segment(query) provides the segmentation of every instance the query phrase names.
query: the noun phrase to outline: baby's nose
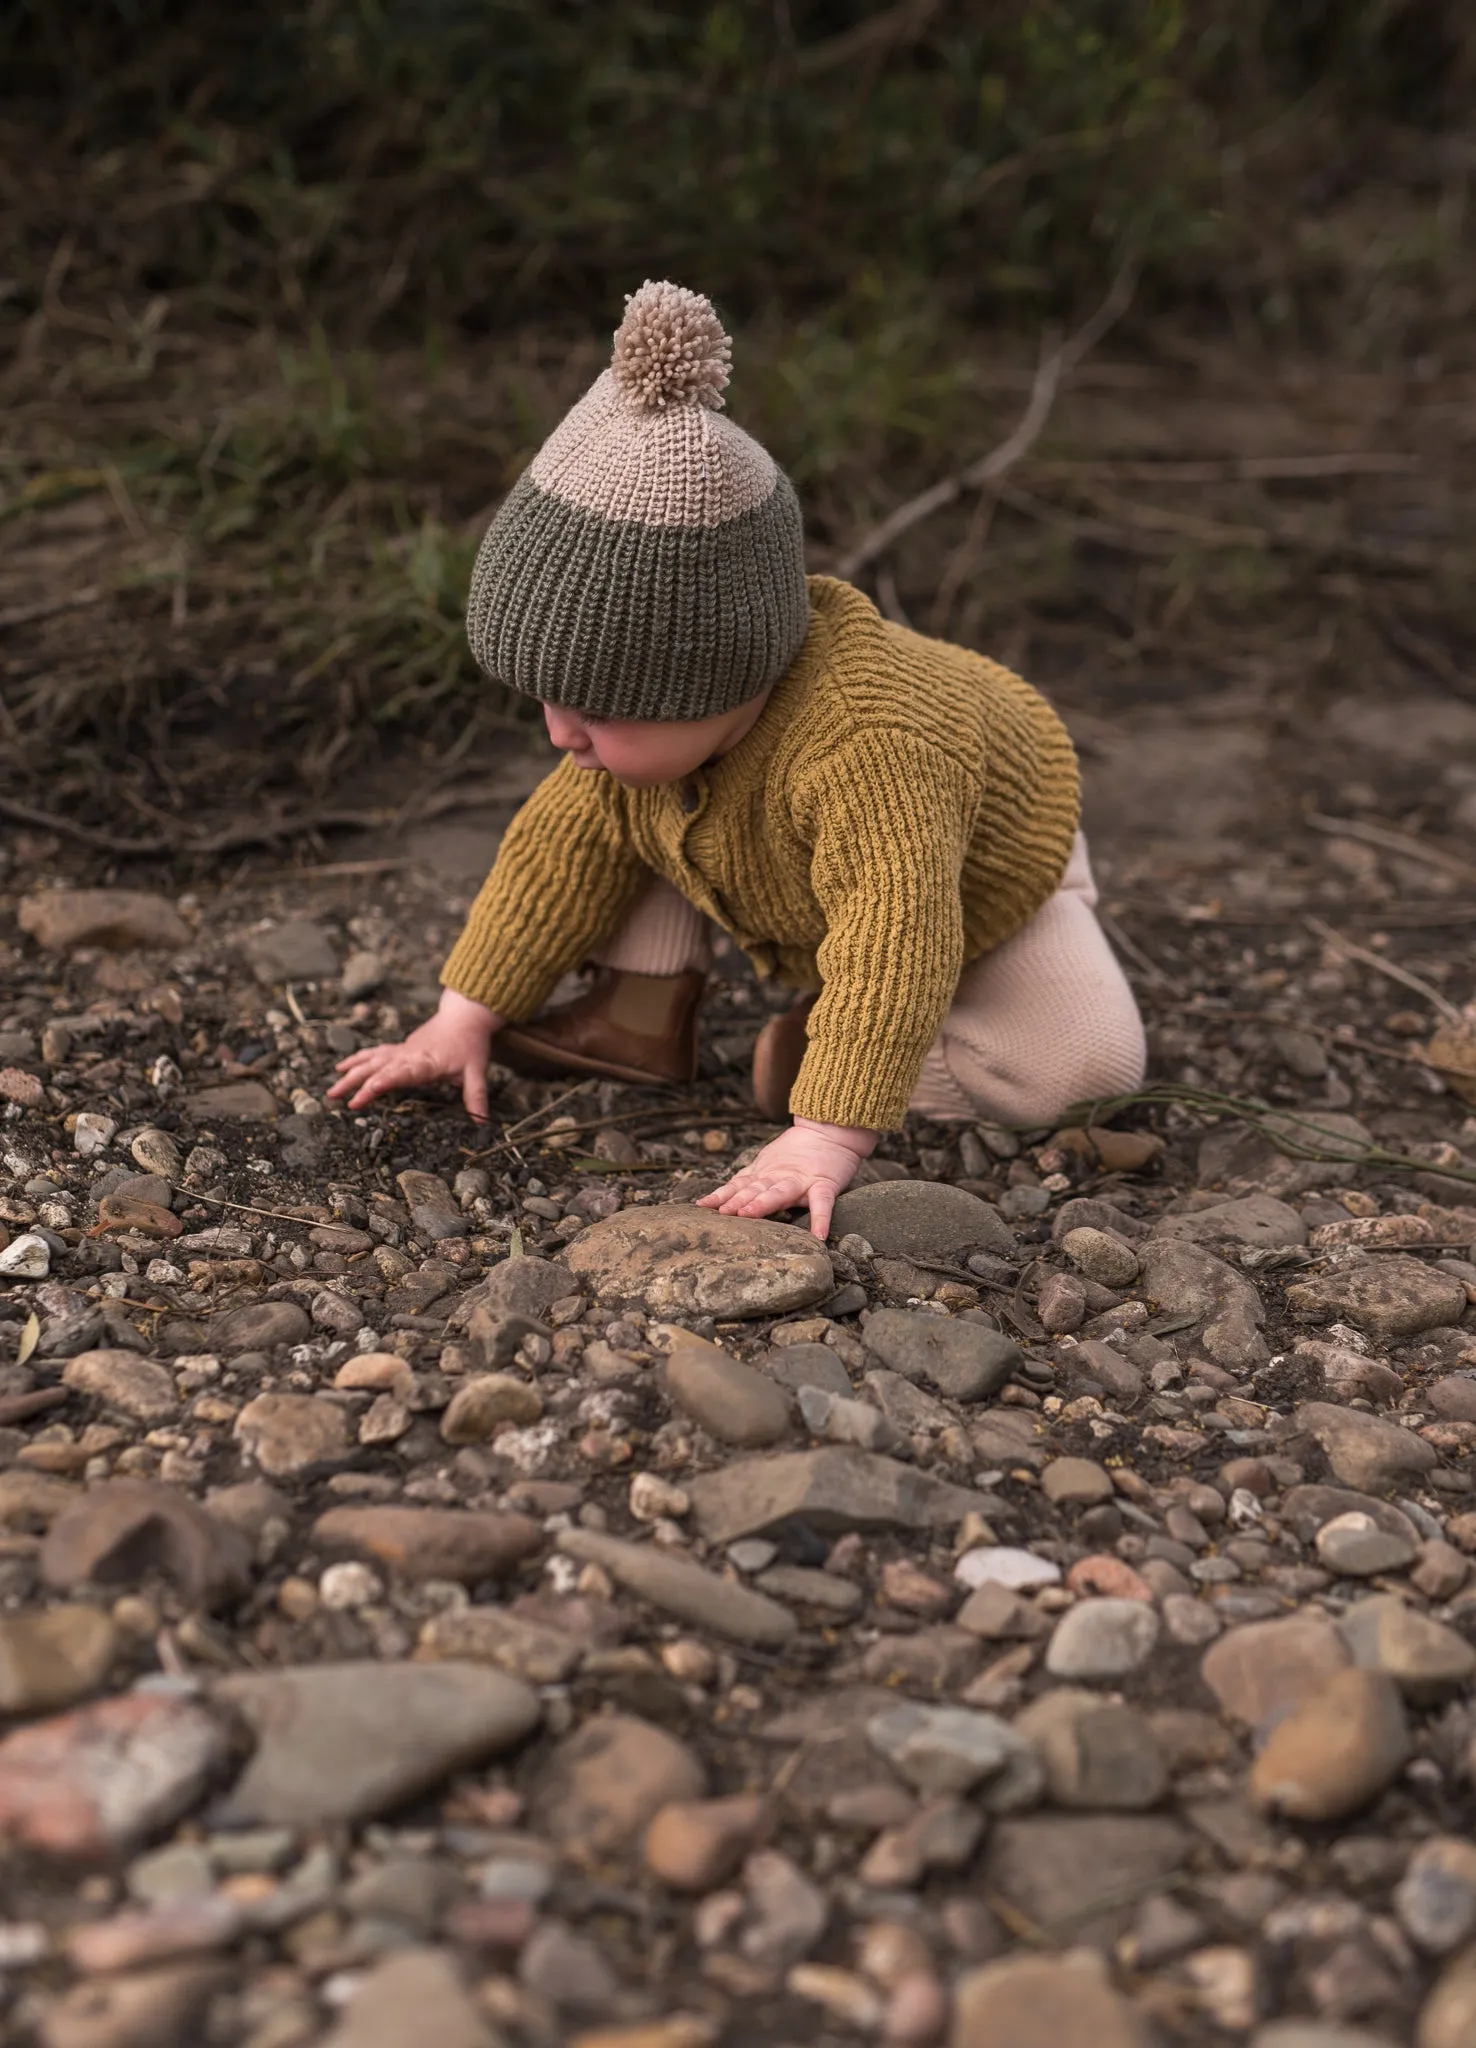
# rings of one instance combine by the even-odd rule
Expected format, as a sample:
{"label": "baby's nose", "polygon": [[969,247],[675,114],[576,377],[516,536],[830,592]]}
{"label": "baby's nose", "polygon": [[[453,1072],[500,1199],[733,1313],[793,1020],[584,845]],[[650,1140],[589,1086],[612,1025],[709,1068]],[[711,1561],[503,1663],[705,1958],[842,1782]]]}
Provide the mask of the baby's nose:
{"label": "baby's nose", "polygon": [[553,744],[561,750],[577,749],[587,737],[585,727],[577,716],[562,707],[545,704],[544,712],[547,731]]}

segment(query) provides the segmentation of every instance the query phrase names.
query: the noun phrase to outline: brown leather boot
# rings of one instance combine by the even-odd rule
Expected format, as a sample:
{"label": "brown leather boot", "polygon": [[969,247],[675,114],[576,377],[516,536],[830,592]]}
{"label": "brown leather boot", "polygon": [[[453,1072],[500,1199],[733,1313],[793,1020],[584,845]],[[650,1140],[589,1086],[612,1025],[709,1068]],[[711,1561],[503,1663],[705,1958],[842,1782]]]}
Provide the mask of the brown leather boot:
{"label": "brown leather boot", "polygon": [[542,1079],[569,1075],[598,1075],[632,1083],[691,1083],[697,1077],[698,1016],[707,978],[699,969],[659,977],[597,965],[585,991],[525,1024],[506,1026],[493,1041],[492,1060],[523,1076]]}
{"label": "brown leather boot", "polygon": [[789,1115],[789,1099],[807,1049],[807,1019],[817,997],[809,994],[787,1011],[770,1018],[761,1030],[754,1046],[752,1074],[753,1093],[759,1110],[768,1119],[782,1123]]}

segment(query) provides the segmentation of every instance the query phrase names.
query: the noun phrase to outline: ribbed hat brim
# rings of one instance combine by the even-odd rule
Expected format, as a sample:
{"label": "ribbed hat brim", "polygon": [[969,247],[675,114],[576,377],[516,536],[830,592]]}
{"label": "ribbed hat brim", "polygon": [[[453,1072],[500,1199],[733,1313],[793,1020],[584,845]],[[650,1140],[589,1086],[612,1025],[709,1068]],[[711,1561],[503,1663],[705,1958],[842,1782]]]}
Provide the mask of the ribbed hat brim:
{"label": "ribbed hat brim", "polygon": [[467,633],[474,656],[486,674],[525,694],[599,718],[694,719],[734,709],[780,678],[794,661],[810,625],[800,508],[787,476],[776,469],[774,490],[765,502],[725,522],[702,526],[659,526],[602,517],[543,490],[527,474],[515,486],[485,535],[472,573]]}

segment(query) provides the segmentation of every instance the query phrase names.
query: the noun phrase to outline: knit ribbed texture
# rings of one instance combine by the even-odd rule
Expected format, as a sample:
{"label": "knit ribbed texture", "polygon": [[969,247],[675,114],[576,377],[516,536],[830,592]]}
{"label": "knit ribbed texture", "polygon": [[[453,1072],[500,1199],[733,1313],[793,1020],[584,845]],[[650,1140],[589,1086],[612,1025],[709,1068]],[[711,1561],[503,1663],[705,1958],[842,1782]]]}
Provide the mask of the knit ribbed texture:
{"label": "knit ribbed texture", "polygon": [[811,1014],[809,1050],[790,1104],[795,1115],[880,1130],[898,1127],[965,965],[1017,933],[1055,890],[1066,868],[1079,813],[1079,774],[1065,727],[1037,692],[994,662],[885,622],[862,593],[829,578],[810,579],[811,628],[799,655],[740,746],[681,785],[628,791],[606,774],[561,764],[517,815],[442,979],[513,1021],[531,1016],[562,975],[617,930],[655,872],[733,936],[763,975],[822,993]]}
{"label": "knit ribbed texture", "polygon": [[1053,1124],[1072,1105],[1133,1091],[1141,1085],[1146,1062],[1144,1031],[1133,993],[1092,910],[1096,897],[1084,839],[1079,835],[1061,887],[1019,933],[966,968],[937,1040],[929,1051],[909,1106],[920,1114],[940,1120],[986,1120],[1021,1129]]}
{"label": "knit ribbed texture", "polygon": [[540,450],[489,526],[473,569],[467,631],[474,658],[489,675],[520,692],[600,718],[695,719],[722,713],[752,699],[788,670],[808,630],[800,511],[791,484],[764,449],[721,413],[730,344],[707,300],[669,284],[649,282],[628,301],[612,362]]}

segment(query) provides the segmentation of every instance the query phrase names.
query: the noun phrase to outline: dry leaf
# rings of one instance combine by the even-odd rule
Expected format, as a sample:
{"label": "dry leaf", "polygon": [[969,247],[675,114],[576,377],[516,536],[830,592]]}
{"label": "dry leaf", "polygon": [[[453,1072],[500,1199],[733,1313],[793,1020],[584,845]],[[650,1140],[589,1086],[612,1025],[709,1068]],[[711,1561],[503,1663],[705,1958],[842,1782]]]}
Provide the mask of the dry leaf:
{"label": "dry leaf", "polygon": [[161,1205],[119,1194],[103,1196],[99,1203],[98,1221],[88,1234],[94,1237],[113,1231],[137,1231],[143,1234],[161,1237],[175,1237],[182,1234],[184,1226],[180,1219]]}
{"label": "dry leaf", "polygon": [[36,1350],[40,1336],[40,1324],[37,1316],[33,1311],[27,1319],[22,1331],[15,1363],[23,1366]]}

